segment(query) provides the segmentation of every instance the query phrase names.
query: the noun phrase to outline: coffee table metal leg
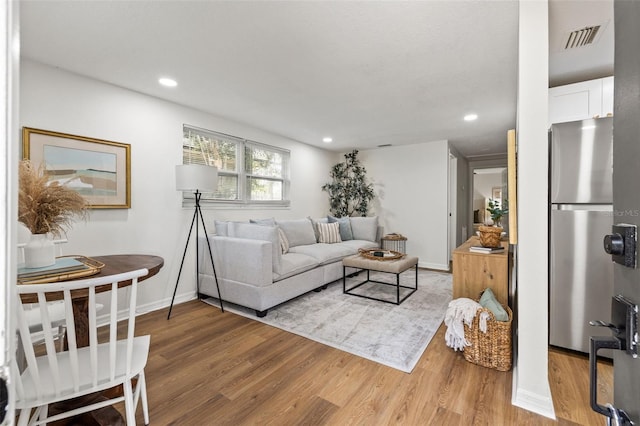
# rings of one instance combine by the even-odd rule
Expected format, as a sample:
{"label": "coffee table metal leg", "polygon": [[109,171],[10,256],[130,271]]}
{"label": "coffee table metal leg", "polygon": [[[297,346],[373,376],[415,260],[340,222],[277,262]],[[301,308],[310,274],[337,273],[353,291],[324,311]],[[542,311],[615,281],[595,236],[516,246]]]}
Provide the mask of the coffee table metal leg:
{"label": "coffee table metal leg", "polygon": [[343,293],[346,293],[346,268],[347,267],[343,266]]}

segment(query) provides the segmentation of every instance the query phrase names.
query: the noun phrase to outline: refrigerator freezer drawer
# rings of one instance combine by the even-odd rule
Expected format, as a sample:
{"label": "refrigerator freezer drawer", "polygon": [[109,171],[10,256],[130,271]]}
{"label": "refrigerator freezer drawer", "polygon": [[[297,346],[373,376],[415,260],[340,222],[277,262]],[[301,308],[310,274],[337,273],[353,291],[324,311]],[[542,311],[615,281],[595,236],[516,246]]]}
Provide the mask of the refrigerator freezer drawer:
{"label": "refrigerator freezer drawer", "polygon": [[608,320],[611,316],[609,300],[613,291],[613,265],[609,257],[602,248],[602,237],[610,231],[613,220],[611,211],[567,210],[551,210],[550,266],[550,344],[587,353],[589,352],[589,336],[596,335],[602,331],[589,326],[591,320]]}

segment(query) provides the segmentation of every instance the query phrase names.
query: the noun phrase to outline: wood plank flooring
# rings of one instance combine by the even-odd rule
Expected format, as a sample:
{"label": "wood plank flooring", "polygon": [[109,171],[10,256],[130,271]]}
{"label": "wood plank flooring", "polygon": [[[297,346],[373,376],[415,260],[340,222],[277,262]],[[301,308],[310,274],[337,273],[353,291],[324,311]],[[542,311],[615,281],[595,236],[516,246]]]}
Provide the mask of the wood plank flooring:
{"label": "wood plank flooring", "polygon": [[[462,355],[445,346],[444,339],[445,327],[441,327],[411,374],[407,374],[228,312],[223,312],[198,300],[174,306],[171,320],[166,320],[166,309],[139,316],[136,333],[151,335],[151,348],[146,371],[150,418],[153,425],[548,425],[556,422],[511,405],[512,374],[480,367],[467,362]],[[583,357],[550,350],[550,381],[559,425],[603,425],[604,418],[592,412],[588,403],[588,361]],[[611,401],[612,367],[604,363],[601,372],[601,401]],[[141,409],[137,410],[137,421],[143,422]],[[117,406],[122,413],[125,407]]]}

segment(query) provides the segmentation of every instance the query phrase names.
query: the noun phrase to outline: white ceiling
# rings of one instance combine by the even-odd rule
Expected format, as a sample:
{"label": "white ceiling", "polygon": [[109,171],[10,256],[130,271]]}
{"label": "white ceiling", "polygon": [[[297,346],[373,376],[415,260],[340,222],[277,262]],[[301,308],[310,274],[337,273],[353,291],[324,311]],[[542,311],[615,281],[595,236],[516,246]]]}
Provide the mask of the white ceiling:
{"label": "white ceiling", "polygon": [[[386,2],[316,1],[285,2],[265,1],[71,1],[50,0],[20,2],[22,55],[37,61],[254,126],[308,144],[338,151],[372,148],[384,144],[398,145],[448,139],[467,157],[504,153],[507,130],[515,127],[517,62],[518,1],[390,1]],[[170,76],[178,81],[177,88],[167,89],[156,84],[160,76]],[[467,123],[461,118],[470,111],[479,114],[478,121]],[[324,136],[333,136],[333,144],[321,143]]]}

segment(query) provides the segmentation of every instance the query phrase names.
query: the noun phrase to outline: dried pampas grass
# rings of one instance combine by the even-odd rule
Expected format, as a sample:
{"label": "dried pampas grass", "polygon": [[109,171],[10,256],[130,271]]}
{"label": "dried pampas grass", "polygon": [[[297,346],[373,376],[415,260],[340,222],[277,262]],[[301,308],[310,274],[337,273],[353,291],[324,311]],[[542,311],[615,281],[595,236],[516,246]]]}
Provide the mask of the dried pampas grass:
{"label": "dried pampas grass", "polygon": [[88,213],[86,200],[78,193],[57,182],[50,183],[43,167],[36,168],[29,160],[22,160],[19,167],[19,192],[18,219],[34,234],[50,233],[55,236],[60,237],[71,224],[75,217],[85,219]]}

